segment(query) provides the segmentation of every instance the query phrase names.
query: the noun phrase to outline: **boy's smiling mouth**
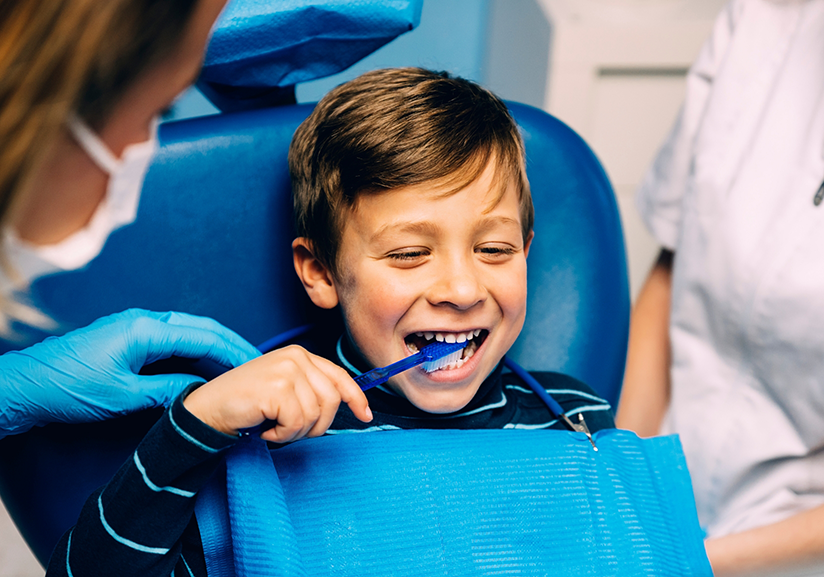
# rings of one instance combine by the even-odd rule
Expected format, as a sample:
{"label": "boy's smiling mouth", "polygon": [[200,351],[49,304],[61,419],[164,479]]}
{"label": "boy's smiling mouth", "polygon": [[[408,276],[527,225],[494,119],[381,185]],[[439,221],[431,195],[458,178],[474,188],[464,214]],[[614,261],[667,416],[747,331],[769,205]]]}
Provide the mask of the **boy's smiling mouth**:
{"label": "boy's smiling mouth", "polygon": [[427,345],[436,342],[468,342],[467,346],[463,348],[461,357],[456,361],[448,365],[436,370],[453,370],[462,367],[475,353],[481,346],[489,334],[489,331],[485,329],[471,329],[471,330],[455,332],[431,331],[417,332],[407,335],[404,340],[407,347],[411,354],[415,354]]}

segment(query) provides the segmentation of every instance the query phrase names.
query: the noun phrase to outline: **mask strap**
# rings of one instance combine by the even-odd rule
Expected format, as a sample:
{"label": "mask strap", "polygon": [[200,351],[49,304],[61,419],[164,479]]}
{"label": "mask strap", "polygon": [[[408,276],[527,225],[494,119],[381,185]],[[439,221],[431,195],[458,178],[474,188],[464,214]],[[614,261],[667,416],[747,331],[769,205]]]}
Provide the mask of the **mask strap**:
{"label": "mask strap", "polygon": [[71,133],[79,145],[84,150],[97,166],[110,175],[115,173],[120,164],[120,160],[115,156],[108,147],[76,114],[72,113],[68,119],[68,127]]}

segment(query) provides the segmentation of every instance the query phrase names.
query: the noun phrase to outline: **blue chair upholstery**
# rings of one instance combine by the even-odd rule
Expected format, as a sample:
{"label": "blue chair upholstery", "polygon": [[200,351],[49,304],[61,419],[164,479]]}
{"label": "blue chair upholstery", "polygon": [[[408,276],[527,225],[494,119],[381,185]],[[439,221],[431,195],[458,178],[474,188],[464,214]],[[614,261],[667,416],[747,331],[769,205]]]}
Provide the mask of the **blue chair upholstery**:
{"label": "blue chair upholstery", "polygon": [[[136,224],[114,233],[102,255],[85,270],[39,280],[33,288],[34,298],[68,329],[87,324],[101,316],[132,307],[160,310],[176,310],[211,316],[257,344],[274,335],[310,322],[333,322],[329,316],[314,311],[293,272],[290,246],[292,238],[290,187],[286,157],[292,133],[312,108],[307,104],[172,122],[161,127],[161,150],[147,177]],[[587,145],[563,123],[536,109],[511,102],[510,107],[523,132],[527,151],[527,168],[536,207],[536,234],[529,258],[529,300],[526,326],[510,355],[528,369],[563,371],[585,381],[616,405],[623,373],[628,329],[629,301],[622,231],[613,194],[606,175]],[[82,425],[51,425],[0,441],[0,495],[34,553],[45,564],[59,536],[74,523],[87,494],[106,482],[132,451],[159,413],[151,411],[107,422]]]}

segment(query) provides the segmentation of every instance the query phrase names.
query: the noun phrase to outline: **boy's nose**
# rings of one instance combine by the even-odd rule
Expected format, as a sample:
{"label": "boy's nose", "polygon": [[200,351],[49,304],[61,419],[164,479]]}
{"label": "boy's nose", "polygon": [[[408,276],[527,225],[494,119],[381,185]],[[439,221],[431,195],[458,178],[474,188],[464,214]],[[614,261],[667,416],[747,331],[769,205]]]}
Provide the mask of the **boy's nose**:
{"label": "boy's nose", "polygon": [[436,278],[432,283],[427,294],[427,298],[431,304],[438,306],[449,306],[459,310],[467,310],[486,300],[487,292],[476,271],[470,263],[446,262],[441,266]]}

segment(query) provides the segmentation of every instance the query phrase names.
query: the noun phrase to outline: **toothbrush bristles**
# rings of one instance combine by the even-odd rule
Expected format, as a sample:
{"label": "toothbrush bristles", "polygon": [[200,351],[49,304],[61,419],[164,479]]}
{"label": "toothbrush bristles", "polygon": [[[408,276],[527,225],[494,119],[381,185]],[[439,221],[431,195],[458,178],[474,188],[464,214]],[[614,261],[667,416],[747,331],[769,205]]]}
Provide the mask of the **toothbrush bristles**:
{"label": "toothbrush bristles", "polygon": [[438,359],[428,362],[423,363],[423,369],[427,372],[432,372],[443,368],[451,364],[458,362],[462,357],[463,353],[463,348]]}

